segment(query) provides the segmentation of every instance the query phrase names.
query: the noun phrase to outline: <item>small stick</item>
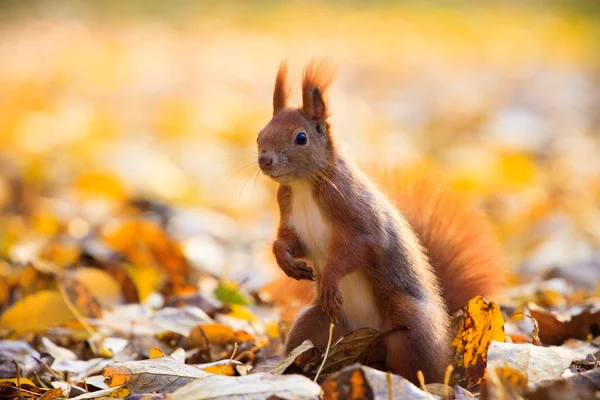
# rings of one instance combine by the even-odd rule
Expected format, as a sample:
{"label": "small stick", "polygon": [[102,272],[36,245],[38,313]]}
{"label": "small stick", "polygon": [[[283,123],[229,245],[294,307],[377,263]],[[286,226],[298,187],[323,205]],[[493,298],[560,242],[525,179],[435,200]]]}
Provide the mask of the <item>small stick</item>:
{"label": "small stick", "polygon": [[386,375],[388,387],[388,400],[393,400],[393,388],[392,373],[388,372]]}
{"label": "small stick", "polygon": [[234,343],[234,348],[231,356],[228,362],[218,375],[222,375],[224,373],[231,363],[237,351],[238,347],[237,342]]}
{"label": "small stick", "polygon": [[444,381],[444,399],[450,399],[450,392],[449,388],[450,380],[451,375],[454,369],[453,365],[448,365],[445,372]]}
{"label": "small stick", "polygon": [[15,364],[16,371],[17,385],[18,397],[20,400],[24,398],[23,397],[21,391],[20,371],[20,370],[19,366],[16,360],[13,360],[14,366]]}
{"label": "small stick", "polygon": [[417,373],[417,377],[422,389],[426,394],[428,398],[432,398],[432,397],[428,392],[425,383],[424,375],[420,369]]}
{"label": "small stick", "polygon": [[314,380],[316,382],[324,366],[326,360],[328,356],[331,345],[333,330],[335,326],[331,321],[329,329],[329,335],[328,342],[325,354],[323,360],[315,377]]}

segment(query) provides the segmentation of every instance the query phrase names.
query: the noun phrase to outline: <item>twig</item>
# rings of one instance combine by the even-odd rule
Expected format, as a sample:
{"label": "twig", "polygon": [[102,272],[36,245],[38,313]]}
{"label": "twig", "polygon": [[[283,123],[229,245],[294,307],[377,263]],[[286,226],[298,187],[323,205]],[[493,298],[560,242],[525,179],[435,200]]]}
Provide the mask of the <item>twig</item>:
{"label": "twig", "polygon": [[453,365],[448,365],[445,372],[444,381],[444,400],[449,399],[451,399],[449,385],[450,387],[450,381],[451,375],[454,369]]}
{"label": "twig", "polygon": [[23,397],[21,391],[20,371],[19,365],[18,364],[16,360],[13,360],[13,362],[15,366],[16,371],[17,387],[18,397],[20,400],[24,398]]}
{"label": "twig", "polygon": [[333,323],[330,323],[329,331],[329,335],[328,342],[325,354],[323,360],[315,377],[314,380],[316,382],[323,368],[327,358],[330,350],[333,332],[333,330],[335,326]]}
{"label": "twig", "polygon": [[231,356],[228,362],[224,368],[222,369],[218,375],[222,375],[227,369],[231,363],[237,351],[238,347],[237,342],[234,343],[234,348]]}
{"label": "twig", "polygon": [[423,391],[424,391],[428,398],[434,399],[433,398],[428,392],[425,383],[424,375],[420,369],[417,373],[417,377]]}
{"label": "twig", "polygon": [[388,400],[393,400],[393,388],[392,373],[388,372],[386,375],[387,382],[388,396]]}
{"label": "twig", "polygon": [[[68,297],[65,290],[64,286],[60,283],[57,284],[58,288],[61,295],[66,304],[69,309],[74,315],[76,319],[80,322],[86,331],[92,336],[96,334],[96,331],[86,322],[84,317],[80,313],[75,306]],[[91,342],[90,341],[90,345],[93,346]],[[98,349],[93,349],[96,350]]]}

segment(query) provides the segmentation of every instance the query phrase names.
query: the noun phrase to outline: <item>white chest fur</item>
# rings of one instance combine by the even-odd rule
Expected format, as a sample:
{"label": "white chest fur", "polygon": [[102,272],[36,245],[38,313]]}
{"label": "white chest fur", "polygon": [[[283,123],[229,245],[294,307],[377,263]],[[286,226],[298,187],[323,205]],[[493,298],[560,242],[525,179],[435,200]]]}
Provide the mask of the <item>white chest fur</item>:
{"label": "white chest fur", "polygon": [[[315,273],[318,276],[322,274],[328,255],[331,232],[330,226],[324,217],[322,212],[312,195],[312,188],[307,184],[302,183],[292,186],[292,208],[289,223],[307,248],[308,256],[314,263]],[[380,319],[375,307],[372,285],[362,271],[356,271],[343,278],[339,285],[343,300],[343,312],[352,329],[365,327],[380,329]]]}
{"label": "white chest fur", "polygon": [[298,183],[292,186],[292,207],[289,222],[292,227],[307,248],[309,258],[315,263],[315,274],[320,275],[327,258],[330,236],[330,227],[325,219],[321,210],[315,201],[312,194],[312,187],[307,183]]}

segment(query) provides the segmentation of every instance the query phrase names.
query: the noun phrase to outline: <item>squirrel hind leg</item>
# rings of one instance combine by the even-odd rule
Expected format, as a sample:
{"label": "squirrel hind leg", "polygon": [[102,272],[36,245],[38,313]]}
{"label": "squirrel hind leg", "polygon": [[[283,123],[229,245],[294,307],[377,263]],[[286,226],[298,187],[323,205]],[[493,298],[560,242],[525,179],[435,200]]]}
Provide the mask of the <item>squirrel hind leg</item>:
{"label": "squirrel hind leg", "polygon": [[[315,302],[306,307],[299,313],[292,326],[286,340],[285,347],[286,354],[301,344],[306,340],[310,340],[316,348],[322,351],[326,349],[329,337],[329,331],[330,319],[322,310],[319,302]],[[343,321],[336,325],[333,331],[332,344],[336,342],[340,337],[350,332]]]}
{"label": "squirrel hind leg", "polygon": [[[450,339],[447,327],[447,314],[441,306],[434,303],[422,304],[405,296],[399,296],[391,301],[397,305],[388,315],[385,329],[387,333],[386,342],[387,347],[386,366],[388,370],[395,374],[400,375],[418,385],[417,374],[419,370],[423,373],[426,383],[442,382],[446,367],[450,361],[451,355]],[[391,331],[400,326],[407,326],[406,330]]]}

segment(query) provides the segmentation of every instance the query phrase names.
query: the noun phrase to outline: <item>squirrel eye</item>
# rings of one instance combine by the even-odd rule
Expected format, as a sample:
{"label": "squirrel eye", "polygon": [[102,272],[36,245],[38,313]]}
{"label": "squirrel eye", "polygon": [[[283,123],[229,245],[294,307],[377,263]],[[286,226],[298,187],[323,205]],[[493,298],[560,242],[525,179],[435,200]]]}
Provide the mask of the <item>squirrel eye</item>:
{"label": "squirrel eye", "polygon": [[299,133],[298,133],[295,139],[295,144],[300,145],[306,145],[308,141],[307,135],[305,133],[301,132]]}

